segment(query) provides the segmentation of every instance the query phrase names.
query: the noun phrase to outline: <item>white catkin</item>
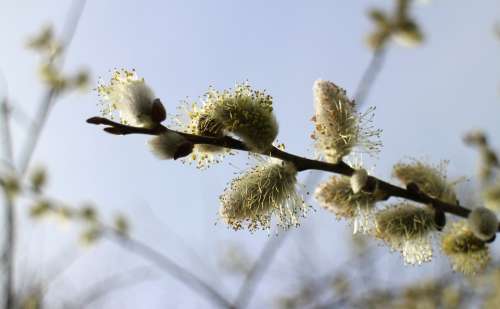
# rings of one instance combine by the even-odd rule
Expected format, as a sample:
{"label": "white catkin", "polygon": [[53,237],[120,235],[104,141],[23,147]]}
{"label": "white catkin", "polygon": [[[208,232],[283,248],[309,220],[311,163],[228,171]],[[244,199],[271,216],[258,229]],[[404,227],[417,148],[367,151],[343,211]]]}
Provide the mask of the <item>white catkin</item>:
{"label": "white catkin", "polygon": [[144,79],[138,77],[134,71],[120,70],[116,70],[113,74],[108,86],[101,79],[97,88],[98,93],[101,98],[103,104],[102,109],[103,116],[113,118],[113,113],[118,112],[121,122],[129,125],[149,127],[154,125],[151,115],[154,98],[154,94],[150,87],[145,83]]}
{"label": "white catkin", "polygon": [[276,217],[278,225],[285,228],[299,224],[299,218],[305,215],[308,209],[301,198],[296,192],[296,179],[297,171],[293,164],[274,159],[269,162],[259,165],[249,171],[234,179],[229,186],[220,197],[221,207],[219,212],[222,219],[235,230],[245,227],[252,231],[259,228],[266,229],[270,228],[272,215]]}
{"label": "white catkin", "polygon": [[366,184],[368,179],[368,174],[366,170],[361,168],[361,169],[356,170],[353,174],[350,179],[351,188],[353,192],[353,193],[357,193],[361,191]]}
{"label": "white catkin", "polygon": [[486,208],[482,207],[479,207],[472,210],[468,217],[468,223],[471,230],[475,236],[484,241],[491,239],[496,233],[498,228],[498,218],[494,212]]}
{"label": "white catkin", "polygon": [[186,141],[183,136],[175,132],[169,131],[161,134],[150,139],[148,142],[149,147],[152,153],[158,158],[163,160],[168,159],[173,159],[177,151],[182,144]]}

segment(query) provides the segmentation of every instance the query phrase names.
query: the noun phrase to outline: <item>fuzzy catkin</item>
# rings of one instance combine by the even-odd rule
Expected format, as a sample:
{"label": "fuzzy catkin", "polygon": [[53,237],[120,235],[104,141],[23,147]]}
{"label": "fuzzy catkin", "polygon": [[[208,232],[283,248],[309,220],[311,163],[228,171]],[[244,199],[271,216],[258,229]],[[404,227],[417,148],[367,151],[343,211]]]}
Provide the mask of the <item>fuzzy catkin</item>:
{"label": "fuzzy catkin", "polygon": [[455,204],[457,200],[456,194],[452,185],[447,182],[446,175],[444,171],[445,167],[444,163],[436,167],[420,161],[415,160],[409,163],[399,163],[393,166],[393,176],[406,185],[412,183],[416,184],[421,191],[430,196],[451,204]]}
{"label": "fuzzy catkin", "polygon": [[373,109],[368,109],[367,113],[361,114],[356,112],[354,102],[347,97],[345,90],[331,82],[323,80],[316,80],[313,87],[315,113],[313,120],[315,127],[312,137],[315,141],[315,146],[319,154],[325,158],[328,162],[335,163],[351,153],[355,147],[357,147],[369,153],[375,153],[379,151],[381,144],[378,139],[382,131],[373,128],[369,123],[372,121],[372,115]]}
{"label": "fuzzy catkin", "polygon": [[152,109],[154,98],[154,94],[150,87],[145,82],[143,78],[139,78],[135,72],[122,69],[114,71],[111,80],[107,86],[101,79],[97,88],[98,93],[102,100],[102,112],[104,116],[112,118],[115,111],[119,113],[119,116],[122,123],[135,126],[150,127],[156,125],[152,118]]}
{"label": "fuzzy catkin", "polygon": [[485,242],[475,236],[473,232],[469,228],[466,220],[460,220],[448,226],[443,234],[441,241],[441,245],[443,253],[448,256],[453,269],[466,275],[474,275],[485,269],[490,260],[490,256],[488,247]]}
{"label": "fuzzy catkin", "polygon": [[375,220],[374,215],[375,205],[377,198],[374,194],[361,191],[355,194],[352,189],[350,178],[343,176],[333,176],[318,186],[315,192],[315,197],[321,207],[335,214],[338,219],[347,219],[351,221],[354,228],[354,234],[360,232],[365,234],[371,232],[374,226]]}
{"label": "fuzzy catkin", "polygon": [[431,233],[437,229],[434,223],[434,214],[431,210],[406,203],[401,203],[387,208],[378,212],[376,216],[376,236],[389,245],[393,250],[400,251],[406,264],[420,264],[431,260],[433,252],[431,244]]}
{"label": "fuzzy catkin", "polygon": [[468,217],[468,224],[470,229],[474,234],[475,236],[484,241],[487,241],[494,237],[498,229],[498,219],[495,213],[489,209],[483,207],[473,208]]}
{"label": "fuzzy catkin", "polygon": [[158,158],[163,160],[168,159],[174,159],[177,152],[179,148],[182,144],[186,142],[184,137],[178,133],[171,131],[166,132],[152,138],[148,142],[148,144],[152,153]]}
{"label": "fuzzy catkin", "polygon": [[269,229],[271,225],[271,221],[273,214],[277,217],[278,225],[285,228],[299,224],[299,217],[304,216],[307,211],[307,207],[296,191],[297,180],[296,179],[297,171],[293,164],[274,159],[269,162],[257,166],[233,180],[230,185],[220,197],[221,205],[219,213],[224,222],[236,230],[246,227],[250,230],[253,231],[259,228],[265,229]]}

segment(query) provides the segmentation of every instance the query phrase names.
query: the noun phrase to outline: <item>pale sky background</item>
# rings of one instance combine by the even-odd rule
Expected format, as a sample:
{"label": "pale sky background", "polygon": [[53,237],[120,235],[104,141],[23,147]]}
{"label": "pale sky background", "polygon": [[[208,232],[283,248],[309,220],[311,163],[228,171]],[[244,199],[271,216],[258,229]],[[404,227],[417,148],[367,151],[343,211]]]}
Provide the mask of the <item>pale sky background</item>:
{"label": "pale sky background", "polygon": [[[312,83],[319,78],[334,81],[352,95],[372,55],[362,42],[372,25],[365,13],[370,6],[392,7],[393,1],[290,1],[181,0],[173,1],[104,1],[88,0],[66,59],[65,72],[72,72],[83,67],[91,71],[96,82],[98,76],[109,78],[109,70],[115,68],[135,68],[167,106],[170,115],[175,114],[179,102],[185,98],[196,99],[206,91],[209,85],[222,89],[247,80],[258,89],[266,89],[274,98],[275,113],[280,123],[279,139],[291,152],[311,156]],[[224,276],[217,269],[217,258],[228,244],[240,245],[254,258],[269,237],[266,232],[231,231],[217,221],[218,198],[235,172],[245,168],[246,155],[242,155],[204,171],[177,162],[156,160],[147,149],[144,136],[116,137],[85,123],[85,119],[98,114],[96,92],[69,94],[58,101],[43,132],[34,160],[50,170],[50,194],[77,206],[92,200],[106,218],[117,212],[127,214],[132,222],[133,234],[211,282],[226,295],[234,296],[240,283],[237,278]],[[388,179],[391,165],[406,157],[426,158],[430,163],[448,159],[451,178],[474,175],[476,153],[462,144],[461,135],[471,128],[483,128],[489,133],[494,146],[499,147],[500,129],[500,42],[493,36],[493,27],[500,18],[500,1],[435,0],[428,5],[416,5],[414,13],[427,37],[425,45],[417,49],[408,49],[392,44],[384,67],[366,104],[377,106],[375,125],[384,130],[382,137],[384,147],[374,170],[375,175]],[[76,254],[80,256],[61,279],[53,283],[50,300],[69,299],[106,275],[149,264],[106,241],[90,249],[80,249],[75,243],[79,229],[49,222],[22,221],[19,270],[23,278],[41,278],[60,256]],[[2,0],[0,4],[0,70],[7,83],[0,83],[1,94],[31,115],[45,91],[36,74],[38,56],[24,47],[27,38],[50,22],[60,34],[71,1]],[[351,228],[314,204],[317,211],[310,215],[287,242],[259,289],[251,308],[270,307],[274,296],[287,291],[286,278],[292,279],[299,268],[297,249],[307,241],[314,268],[319,274],[340,264],[350,256],[345,246]],[[158,270],[156,279],[115,292],[90,308],[201,308],[210,304]],[[408,278],[415,274],[423,278],[443,268],[441,260],[412,269],[403,265],[399,254],[384,254],[389,250],[382,246],[376,265],[381,285]],[[25,123],[17,121],[14,128],[16,154],[24,140]],[[29,205],[19,204],[23,214]]]}

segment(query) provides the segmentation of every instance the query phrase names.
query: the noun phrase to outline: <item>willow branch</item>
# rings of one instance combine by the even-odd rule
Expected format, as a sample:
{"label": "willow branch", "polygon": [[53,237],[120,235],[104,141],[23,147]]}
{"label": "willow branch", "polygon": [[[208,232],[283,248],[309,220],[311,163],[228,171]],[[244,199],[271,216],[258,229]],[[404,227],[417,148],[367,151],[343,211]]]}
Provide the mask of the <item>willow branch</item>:
{"label": "willow branch", "polygon": [[181,282],[185,285],[201,295],[221,308],[233,308],[232,304],[222,295],[207,283],[202,280],[187,269],[182,267],[166,256],[139,240],[121,235],[112,229],[107,229],[107,233],[103,234],[109,239],[120,245],[123,248],[149,261]]}
{"label": "willow branch", "polygon": [[259,256],[244,281],[236,297],[234,304],[234,308],[242,309],[247,307],[261,279],[270,265],[273,258],[279,250],[290,232],[286,232],[277,236],[266,243]]}
{"label": "willow branch", "polygon": [[114,291],[142,283],[155,277],[150,268],[140,267],[122,273],[113,274],[93,284],[93,285],[82,292],[80,297],[76,298],[80,300],[76,302],[71,302],[73,308],[83,308],[88,307],[94,303],[108,295]]}
{"label": "willow branch", "polygon": [[[2,286],[2,291],[4,299],[4,305],[7,309],[13,307],[14,297],[13,287],[14,261],[15,218],[14,207],[14,202],[12,197],[7,190],[9,189],[4,189],[4,198],[5,216],[4,220],[5,226],[5,231],[4,246],[2,249],[1,263],[3,270],[4,279]],[[15,173],[13,160],[13,154],[12,137],[10,127],[10,113],[7,99],[4,99],[2,103],[0,112],[2,120],[3,126],[2,130],[4,143],[5,160],[10,171],[10,172]]]}
{"label": "willow branch", "polygon": [[[37,110],[35,119],[31,126],[27,135],[27,140],[25,143],[21,153],[21,159],[19,171],[20,171],[20,175],[24,175],[30,164],[33,154],[38,142],[41,132],[47,121],[49,114],[57,96],[58,92],[55,88],[51,87],[45,94]],[[74,0],[70,11],[70,15],[65,23],[64,32],[64,36],[62,40],[61,46],[63,50],[67,49],[73,38],[82,14],[86,1],[87,0]],[[63,67],[64,57],[64,53],[59,56],[59,68]]]}
{"label": "willow branch", "polygon": [[371,90],[374,83],[383,66],[387,52],[387,44],[383,44],[383,45],[375,50],[368,66],[364,72],[359,83],[359,85],[355,93],[354,100],[357,106],[362,106]]}
{"label": "willow branch", "polygon": [[10,121],[11,109],[6,98],[2,102],[0,107],[0,111],[1,119],[3,124],[2,129],[2,138],[3,142],[2,142],[4,150],[4,160],[11,166],[13,159],[13,149],[12,136],[10,128]]}
{"label": "willow branch", "polygon": [[[92,117],[86,122],[97,125],[105,125],[109,126],[103,129],[107,132],[116,135],[138,134],[155,135],[170,131],[182,135],[185,139],[193,144],[207,144],[237,150],[250,152],[251,150],[242,142],[229,136],[219,137],[214,137],[200,136],[172,130],[160,124],[155,127],[151,128],[134,127],[118,123],[102,117]],[[411,188],[403,188],[384,181],[373,176],[368,176],[368,183],[377,184],[377,188],[387,199],[391,197],[401,198],[415,202],[432,206],[434,209],[461,217],[466,218],[471,210],[458,204],[451,204],[432,197],[418,190]],[[293,163],[296,168],[299,172],[310,170],[318,170],[347,176],[351,176],[355,170],[343,161],[336,163],[331,163],[302,157],[279,149],[272,145],[267,151],[259,153],[262,155],[276,158]]]}

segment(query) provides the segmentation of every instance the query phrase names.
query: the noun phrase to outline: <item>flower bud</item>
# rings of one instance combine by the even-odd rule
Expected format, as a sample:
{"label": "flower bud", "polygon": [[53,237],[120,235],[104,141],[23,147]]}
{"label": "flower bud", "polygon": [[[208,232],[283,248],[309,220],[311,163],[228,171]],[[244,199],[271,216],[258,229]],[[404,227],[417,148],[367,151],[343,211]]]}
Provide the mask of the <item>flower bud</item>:
{"label": "flower bud", "polygon": [[476,237],[465,220],[461,220],[449,226],[445,231],[442,237],[441,245],[443,253],[449,257],[453,270],[460,272],[466,275],[474,275],[483,270],[488,265],[490,258],[488,247],[483,240]]}
{"label": "flower bud", "polygon": [[333,176],[328,181],[323,183],[318,186],[315,193],[315,197],[321,206],[325,209],[335,214],[337,218],[347,219],[351,221],[354,229],[354,234],[360,232],[365,234],[371,232],[375,224],[374,212],[375,204],[378,199],[375,194],[362,191],[355,193],[352,190],[350,179],[344,176]]}
{"label": "flower bud", "polygon": [[232,91],[225,91],[221,92],[211,91],[209,98],[214,101],[214,117],[221,125],[224,131],[231,133],[241,138],[246,145],[252,150],[258,152],[263,152],[270,148],[278,133],[278,124],[273,114],[272,101],[272,97],[261,91],[254,90],[247,84],[240,84]]}
{"label": "flower bud", "polygon": [[119,116],[122,123],[134,126],[151,127],[156,125],[152,118],[153,103],[155,98],[152,90],[145,82],[143,78],[138,78],[135,71],[119,70],[114,71],[109,85],[104,84],[100,79],[97,89],[98,93],[102,100],[103,104],[102,115],[112,118],[115,111],[119,113]]}
{"label": "flower bud", "polygon": [[47,180],[47,175],[46,170],[42,167],[37,167],[31,172],[30,177],[30,182],[32,187],[34,191],[38,193],[42,191],[46,184]]}
{"label": "flower bud", "polygon": [[410,48],[419,46],[423,42],[424,38],[423,34],[416,23],[412,21],[406,21],[400,25],[395,29],[393,37],[396,42],[405,47],[410,47]]}
{"label": "flower bud", "polygon": [[167,131],[163,133],[150,139],[148,142],[151,152],[159,159],[163,160],[168,159],[176,159],[180,157],[188,155],[192,151],[193,147],[192,143],[188,141],[180,134],[173,131]]}
{"label": "flower bud", "polygon": [[499,183],[485,189],[483,192],[483,199],[486,207],[494,211],[500,211],[500,183]]}
{"label": "flower bud", "polygon": [[444,171],[445,167],[445,163],[437,167],[415,160],[410,163],[399,163],[393,166],[393,177],[398,179],[407,186],[411,184],[416,186],[422,192],[430,196],[455,205],[457,198],[453,186],[447,182],[446,176]]}
{"label": "flower bud", "polygon": [[484,241],[488,240],[495,236],[498,229],[498,219],[495,213],[493,213],[490,209],[482,207],[478,207],[473,209],[470,213],[468,217],[468,223],[469,227],[476,237]]}
{"label": "flower bud", "polygon": [[328,81],[318,80],[314,83],[313,90],[314,94],[315,114],[313,120],[315,124],[315,130],[312,136],[316,143],[316,148],[321,155],[329,162],[336,163],[344,157],[351,153],[354,147],[359,146],[368,151],[377,151],[382,144],[378,141],[372,138],[380,136],[381,130],[375,130],[371,127],[364,127],[364,121],[371,121],[371,113],[373,109],[364,114],[358,114],[355,110],[354,102],[347,97],[345,90]]}
{"label": "flower bud", "polygon": [[368,174],[366,170],[362,168],[357,170],[351,175],[350,182],[353,193],[357,193],[361,191],[365,186],[368,180]]}
{"label": "flower bud", "polygon": [[234,179],[231,184],[220,197],[221,207],[219,212],[222,219],[235,230],[237,230],[247,226],[251,232],[259,228],[265,229],[269,229],[271,224],[271,219],[273,215],[277,216],[279,226],[283,228],[299,225],[299,217],[304,216],[308,209],[296,191],[297,177],[297,171],[293,164],[288,162],[272,159],[270,162],[259,165],[242,175]]}
{"label": "flower bud", "polygon": [[431,232],[436,230],[433,211],[406,203],[402,203],[382,210],[376,214],[376,236],[388,244],[391,249],[400,251],[406,264],[419,264],[430,261],[432,257]]}

